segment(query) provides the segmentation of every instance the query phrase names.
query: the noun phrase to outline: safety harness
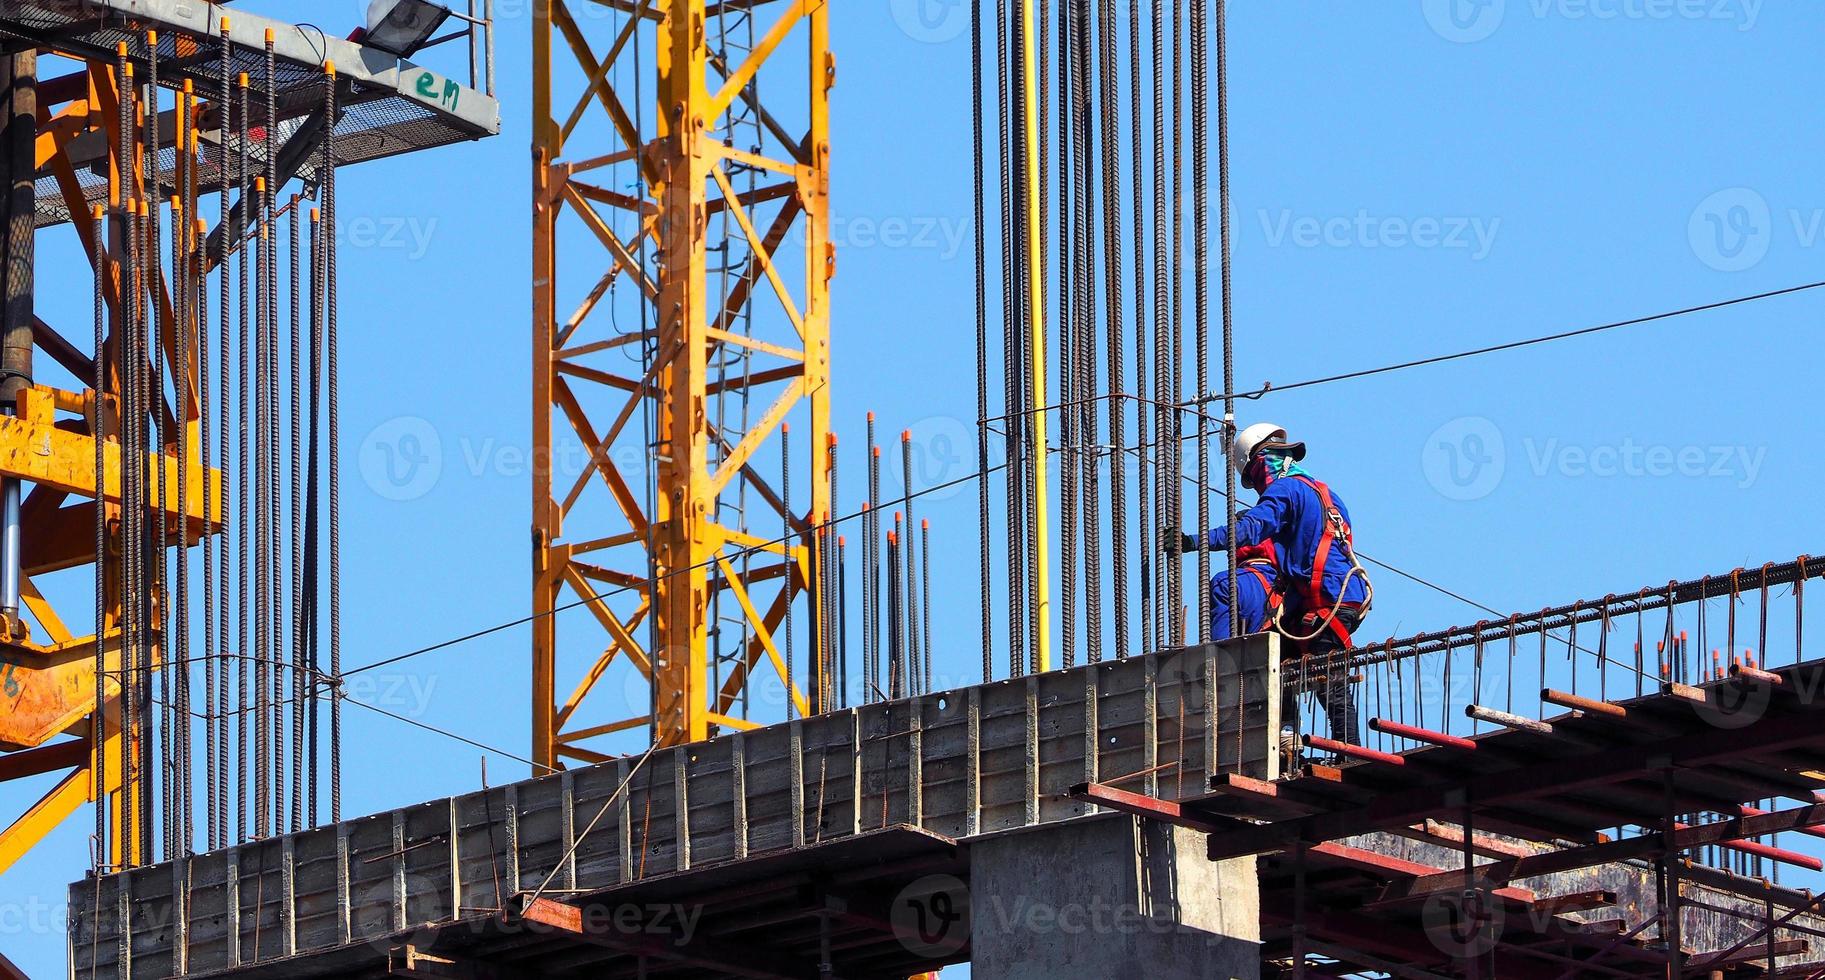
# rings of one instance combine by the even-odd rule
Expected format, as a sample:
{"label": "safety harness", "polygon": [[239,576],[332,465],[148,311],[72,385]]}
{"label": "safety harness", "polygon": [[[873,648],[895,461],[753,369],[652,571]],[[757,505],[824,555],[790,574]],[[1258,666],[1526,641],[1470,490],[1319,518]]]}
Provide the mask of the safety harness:
{"label": "safety harness", "polygon": [[[1328,486],[1305,475],[1299,474],[1291,477],[1305,483],[1319,498],[1323,511],[1323,528],[1316,548],[1309,580],[1293,582],[1306,611],[1303,625],[1318,627],[1302,637],[1292,632],[1279,622],[1280,610],[1275,612],[1276,624],[1282,633],[1296,642],[1310,641],[1328,631],[1347,649],[1353,646],[1351,634],[1336,615],[1345,605],[1341,597],[1351,577],[1361,576],[1367,593],[1361,607],[1365,613],[1372,601],[1373,587],[1353,551],[1353,532],[1341,511],[1335,504]],[[1351,565],[1334,600],[1325,600],[1324,575],[1333,548],[1340,549]]]}
{"label": "safety harness", "polygon": [[1281,591],[1276,587],[1280,574],[1276,553],[1270,540],[1238,548],[1235,553],[1238,571],[1253,575],[1260,582],[1266,602],[1266,621],[1258,624],[1245,624],[1248,632],[1255,632],[1278,623],[1283,602]]}

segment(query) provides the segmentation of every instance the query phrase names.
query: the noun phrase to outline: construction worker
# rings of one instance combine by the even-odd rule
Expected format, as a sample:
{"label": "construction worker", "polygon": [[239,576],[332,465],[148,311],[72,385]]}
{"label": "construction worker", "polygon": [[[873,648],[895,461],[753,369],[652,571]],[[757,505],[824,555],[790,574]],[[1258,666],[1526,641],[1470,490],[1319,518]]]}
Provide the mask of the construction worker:
{"label": "construction worker", "polygon": [[[1240,587],[1233,593],[1238,604],[1241,629],[1244,635],[1262,632],[1273,628],[1284,598],[1277,553],[1272,541],[1264,541],[1237,550],[1237,576]],[[1230,609],[1232,598],[1228,568],[1223,568],[1213,576],[1210,585],[1212,642],[1231,637],[1231,618]]]}
{"label": "construction worker", "polygon": [[[1276,627],[1321,668],[1322,699],[1334,739],[1359,745],[1357,712],[1348,681],[1344,652],[1353,646],[1352,633],[1369,609],[1374,591],[1353,552],[1353,532],[1346,504],[1328,486],[1311,477],[1300,465],[1306,454],[1305,444],[1290,441],[1284,429],[1271,423],[1258,423],[1240,431],[1231,445],[1231,460],[1246,487],[1258,492],[1258,503],[1236,517],[1236,539],[1273,544],[1286,593]],[[1220,526],[1199,537],[1167,529],[1167,539],[1177,534],[1181,551],[1226,550],[1230,545],[1228,526]]]}

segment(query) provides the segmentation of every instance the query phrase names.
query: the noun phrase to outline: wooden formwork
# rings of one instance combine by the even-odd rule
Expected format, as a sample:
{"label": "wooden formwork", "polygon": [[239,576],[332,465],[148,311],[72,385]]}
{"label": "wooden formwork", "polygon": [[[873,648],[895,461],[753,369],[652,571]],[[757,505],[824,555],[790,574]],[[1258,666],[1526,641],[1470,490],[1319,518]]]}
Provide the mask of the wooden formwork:
{"label": "wooden formwork", "polygon": [[205,974],[373,943],[382,958],[401,932],[495,915],[516,894],[541,888],[560,895],[802,848],[888,827],[911,826],[955,840],[1078,818],[1099,808],[1066,795],[1079,782],[1123,783],[1168,800],[1203,794],[1215,772],[1276,779],[1281,706],[1277,636],[1261,635],[1222,644],[1106,662],[831,713],[381,813],[331,826],[72,884],[69,961],[76,980]]}

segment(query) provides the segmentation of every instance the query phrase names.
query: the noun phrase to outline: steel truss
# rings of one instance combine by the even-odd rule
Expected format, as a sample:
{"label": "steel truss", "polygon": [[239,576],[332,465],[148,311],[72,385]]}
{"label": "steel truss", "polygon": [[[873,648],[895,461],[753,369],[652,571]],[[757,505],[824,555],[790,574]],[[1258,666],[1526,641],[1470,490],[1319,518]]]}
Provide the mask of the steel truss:
{"label": "steel truss", "polygon": [[[585,741],[646,726],[659,745],[701,740],[722,728],[745,728],[749,688],[764,660],[788,694],[786,714],[813,712],[827,698],[820,525],[829,518],[829,287],[835,256],[828,238],[829,98],[836,68],[828,46],[828,4],[819,0],[630,0],[593,4],[552,0],[534,5],[533,602],[533,758],[541,768],[610,757]],[[618,659],[651,697],[619,709],[597,689]],[[560,609],[584,605],[594,629],[566,617],[564,649],[596,651],[585,664],[560,661]],[[560,440],[575,438],[588,456],[580,473],[553,473]],[[618,326],[612,309],[624,290],[641,312],[637,327]],[[793,681],[793,650],[808,638],[812,654],[804,690]],[[788,456],[788,417],[798,410],[810,424],[790,434],[801,450]],[[730,37],[732,21],[747,29],[747,43]],[[790,643],[794,606],[801,633]],[[765,409],[747,417],[749,399]]]}

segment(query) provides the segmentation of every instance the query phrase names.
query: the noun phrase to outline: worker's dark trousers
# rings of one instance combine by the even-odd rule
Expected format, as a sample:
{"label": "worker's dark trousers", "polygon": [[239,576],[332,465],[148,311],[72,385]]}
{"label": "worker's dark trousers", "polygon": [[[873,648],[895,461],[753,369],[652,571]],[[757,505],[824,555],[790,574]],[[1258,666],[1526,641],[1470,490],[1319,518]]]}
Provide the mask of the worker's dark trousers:
{"label": "worker's dark trousers", "polygon": [[[1327,631],[1307,643],[1307,649],[1314,664],[1323,664],[1335,657],[1339,662],[1313,679],[1308,689],[1320,700],[1328,719],[1331,739],[1351,744],[1361,744],[1358,712],[1349,678],[1350,670],[1344,660],[1344,646],[1334,633]],[[1337,619],[1352,634],[1360,623],[1360,609],[1345,607],[1338,610]],[[1283,724],[1292,724],[1298,709],[1296,698],[1288,698],[1282,705]],[[1302,625],[1301,632],[1310,632],[1311,626]]]}

